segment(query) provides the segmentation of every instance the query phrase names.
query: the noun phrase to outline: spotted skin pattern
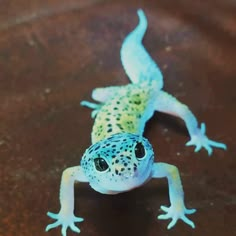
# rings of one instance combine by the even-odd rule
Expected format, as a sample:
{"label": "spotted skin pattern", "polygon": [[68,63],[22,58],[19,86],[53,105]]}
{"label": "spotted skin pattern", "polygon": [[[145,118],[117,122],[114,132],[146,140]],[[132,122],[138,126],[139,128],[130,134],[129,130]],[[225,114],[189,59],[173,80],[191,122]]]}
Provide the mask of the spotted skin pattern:
{"label": "spotted skin pattern", "polygon": [[[143,88],[144,83],[140,84],[132,84],[125,86],[120,86],[119,88],[100,109],[96,116],[92,132],[92,143],[95,143],[117,133],[129,133],[138,134],[142,133],[145,125],[143,121],[145,118],[145,122],[150,117],[146,118],[145,115],[146,108],[151,106],[153,102],[156,90],[153,90],[153,85],[156,83],[154,82],[145,83],[145,88]],[[154,111],[152,111],[151,117]]]}
{"label": "spotted skin pattern", "polygon": [[146,122],[150,119],[155,111],[171,114],[180,118],[185,122],[190,138],[186,145],[196,145],[195,153],[204,147],[210,156],[214,147],[226,149],[226,145],[209,139],[206,135],[206,128],[203,122],[200,127],[196,118],[186,105],[182,104],[174,97],[162,90],[163,84],[163,77],[157,65],[152,59],[142,44],[142,39],[146,31],[147,25],[147,20],[143,11],[141,9],[137,11],[139,18],[139,23],[135,29],[126,37],[122,44],[121,51],[121,62],[126,73],[132,83],[125,86],[114,86],[103,88],[97,88],[92,91],[92,98],[99,103],[82,101],[81,105],[86,106],[92,109],[91,117],[95,119],[91,137],[92,139],[92,144],[85,152],[82,158],[79,166],[67,168],[62,175],[60,191],[60,200],[61,208],[58,214],[48,212],[47,215],[56,221],[50,224],[46,227],[46,231],[61,225],[61,232],[62,236],[66,236],[68,227],[75,232],[79,233],[80,229],[74,224],[83,221],[83,218],[74,215],[74,184],[76,181],[89,183],[92,188],[97,191],[104,194],[116,194],[129,191],[142,185],[153,178],[168,178],[170,207],[161,206],[161,210],[165,213],[158,216],[158,220],[171,219],[167,227],[169,229],[173,227],[179,219],[180,219],[193,228],[196,226],[186,215],[195,213],[196,209],[187,209],[184,202],[184,194],[178,169],[174,166],[166,163],[154,162],[154,153],[151,145],[147,139],[143,137],[143,133]]}
{"label": "spotted skin pattern", "polygon": [[[122,192],[128,191],[141,185],[148,179],[150,178],[151,174],[152,167],[154,160],[154,155],[152,147],[148,140],[144,138],[140,138],[138,135],[130,134],[123,135],[123,133],[120,133],[109,136],[108,138],[96,143],[89,148],[86,152],[81,161],[81,165],[85,173],[88,173],[87,176],[89,182],[92,188],[99,192],[107,194],[116,194]],[[97,170],[96,165],[93,164],[95,159],[98,159],[101,158],[105,160],[108,166],[108,168],[103,171]],[[143,157],[137,158],[135,154],[135,149],[137,153],[137,145],[142,145],[146,153]]]}

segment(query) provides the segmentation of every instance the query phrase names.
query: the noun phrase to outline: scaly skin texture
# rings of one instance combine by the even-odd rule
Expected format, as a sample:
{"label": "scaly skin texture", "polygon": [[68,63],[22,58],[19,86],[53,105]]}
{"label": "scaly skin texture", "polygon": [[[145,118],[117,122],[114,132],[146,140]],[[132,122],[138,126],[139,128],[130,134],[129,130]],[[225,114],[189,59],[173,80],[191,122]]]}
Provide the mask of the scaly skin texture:
{"label": "scaly skin texture", "polygon": [[68,228],[79,234],[80,230],[74,223],[83,221],[83,218],[74,216],[74,181],[88,182],[93,189],[104,194],[118,194],[138,187],[153,178],[168,178],[170,207],[160,206],[165,213],[159,216],[158,219],[172,219],[168,225],[168,229],[172,228],[180,218],[194,229],[195,225],[186,215],[194,213],[196,209],[186,209],[184,201],[184,194],[178,169],[174,166],[166,163],[158,163],[154,162],[154,153],[151,145],[147,139],[143,137],[143,133],[145,124],[151,117],[155,111],[164,112],[181,118],[185,123],[191,139],[186,145],[196,145],[195,152],[199,151],[202,147],[206,149],[211,156],[213,147],[226,149],[225,144],[210,140],[206,135],[206,130],[204,122],[199,126],[198,121],[188,107],[180,102],[175,98],[162,90],[163,84],[163,77],[157,65],[152,59],[145,49],[142,44],[142,39],[147,27],[147,21],[143,11],[138,9],[139,22],[138,26],[125,38],[121,48],[121,61],[125,71],[132,83],[125,86],[114,86],[94,89],[91,97],[99,103],[93,103],[86,101],[82,101],[81,105],[86,106],[92,109],[92,116],[95,120],[92,132],[92,144],[85,152],[81,161],[81,165],[69,168],[64,171],[62,176],[60,192],[60,200],[61,208],[58,214],[48,212],[48,216],[56,220],[54,223],[50,224],[46,227],[46,231],[58,226],[62,226],[61,233],[65,236]]}
{"label": "scaly skin texture", "polygon": [[[92,143],[95,143],[117,133],[125,133],[142,134],[147,117],[145,117],[146,113],[148,107],[152,106],[153,100],[156,90],[153,89],[153,86],[155,86],[155,82],[150,81],[137,84],[130,84],[126,86],[120,86],[107,101],[103,105],[97,113],[92,132]],[[150,118],[154,111],[152,111],[148,118]]]}

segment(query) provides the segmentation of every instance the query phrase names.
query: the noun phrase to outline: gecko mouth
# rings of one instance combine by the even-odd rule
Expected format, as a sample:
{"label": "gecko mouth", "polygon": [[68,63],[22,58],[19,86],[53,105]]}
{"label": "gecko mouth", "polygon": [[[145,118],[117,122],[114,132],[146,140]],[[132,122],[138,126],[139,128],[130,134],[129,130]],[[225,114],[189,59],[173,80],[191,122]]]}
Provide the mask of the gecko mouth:
{"label": "gecko mouth", "polygon": [[130,172],[122,174],[122,175],[125,179],[134,178],[138,176],[138,173],[136,169],[134,172]]}

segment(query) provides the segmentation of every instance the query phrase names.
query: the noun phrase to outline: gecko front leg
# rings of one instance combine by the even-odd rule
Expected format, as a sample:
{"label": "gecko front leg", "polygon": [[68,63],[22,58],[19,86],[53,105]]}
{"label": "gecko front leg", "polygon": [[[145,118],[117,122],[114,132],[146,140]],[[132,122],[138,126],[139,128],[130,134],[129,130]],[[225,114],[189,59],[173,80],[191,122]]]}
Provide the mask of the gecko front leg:
{"label": "gecko front leg", "polygon": [[176,98],[169,94],[163,91],[159,91],[156,100],[155,109],[158,111],[173,115],[178,117],[182,119],[185,123],[189,133],[190,137],[190,141],[186,143],[186,146],[195,145],[196,147],[194,152],[198,152],[202,147],[206,149],[208,153],[208,155],[211,155],[213,151],[213,147],[224,149],[226,150],[226,145],[222,143],[214,141],[208,138],[206,134],[206,128],[204,123],[201,123],[200,128],[198,126],[198,122],[196,118],[186,105],[183,104],[179,102]]}
{"label": "gecko front leg", "polygon": [[161,178],[165,177],[168,179],[169,189],[170,207],[162,206],[161,207],[161,208],[166,214],[159,215],[158,218],[162,220],[167,219],[172,219],[167,228],[169,229],[173,227],[179,219],[183,220],[186,224],[190,225],[192,228],[196,228],[193,222],[186,217],[186,214],[192,214],[197,210],[193,209],[188,209],[185,207],[184,200],[184,194],[179,173],[177,167],[174,166],[169,164],[163,163],[154,163],[152,171],[152,178]]}
{"label": "gecko front leg", "polygon": [[82,222],[83,218],[78,217],[74,216],[74,183],[75,181],[84,182],[88,182],[88,181],[81,167],[80,166],[76,166],[76,167],[67,168],[63,173],[61,182],[60,193],[60,200],[61,208],[58,214],[53,213],[49,212],[46,214],[50,217],[56,220],[57,221],[53,223],[48,225],[45,230],[47,231],[60,225],[62,226],[61,232],[62,236],[66,236],[66,232],[68,227],[72,229],[71,230],[75,232],[80,233],[80,229],[76,226],[75,225],[76,222]]}

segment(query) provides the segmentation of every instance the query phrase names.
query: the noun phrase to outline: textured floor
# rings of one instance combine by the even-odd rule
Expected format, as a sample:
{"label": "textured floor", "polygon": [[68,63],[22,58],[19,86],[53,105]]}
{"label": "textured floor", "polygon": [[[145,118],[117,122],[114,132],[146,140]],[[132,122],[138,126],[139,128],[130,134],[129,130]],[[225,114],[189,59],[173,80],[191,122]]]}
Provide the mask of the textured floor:
{"label": "textured floor", "polygon": [[[128,80],[122,68],[119,57],[119,52],[122,40],[125,36],[137,23],[136,9],[142,7],[147,15],[150,26],[143,43],[160,66],[164,74],[166,90],[188,105],[200,121],[206,122],[208,137],[225,142],[228,146],[228,151],[215,150],[212,157],[208,157],[205,150],[195,154],[192,148],[187,148],[183,145],[188,139],[187,131],[180,120],[161,114],[156,114],[147,127],[145,135],[154,146],[157,160],[175,164],[180,169],[185,192],[186,206],[197,208],[198,212],[190,217],[196,224],[195,231],[180,221],[170,232],[166,228],[168,221],[156,221],[160,204],[169,204],[167,184],[165,180],[155,180],[134,191],[115,196],[106,196],[95,192],[86,184],[75,185],[76,214],[85,218],[84,222],[79,224],[82,236],[110,236],[127,235],[144,236],[201,235],[228,236],[236,235],[236,134],[235,130],[236,114],[236,64],[236,6],[234,1],[207,0],[202,2],[185,0],[121,1],[63,0],[31,1],[21,0],[1,1],[0,18],[0,180],[0,236],[60,235],[60,228],[44,233],[45,226],[52,221],[46,215],[47,211],[57,212],[59,208],[58,191],[62,171],[67,167],[78,165],[83,152],[90,144],[90,135],[93,122],[90,118],[90,111],[80,106],[80,100],[89,99],[93,87],[127,84]],[[68,236],[77,235],[68,231]]]}

